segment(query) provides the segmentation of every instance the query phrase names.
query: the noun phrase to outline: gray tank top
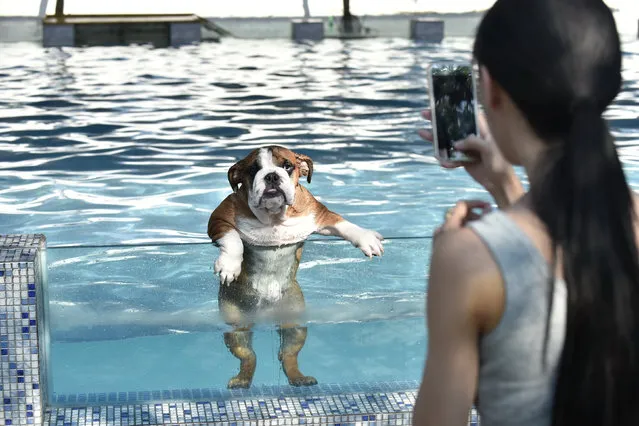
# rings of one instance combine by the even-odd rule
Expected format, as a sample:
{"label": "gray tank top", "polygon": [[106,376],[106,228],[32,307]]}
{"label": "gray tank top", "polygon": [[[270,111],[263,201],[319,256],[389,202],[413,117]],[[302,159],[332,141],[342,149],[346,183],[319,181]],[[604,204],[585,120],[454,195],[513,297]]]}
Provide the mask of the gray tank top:
{"label": "gray tank top", "polygon": [[543,348],[548,307],[548,281],[550,266],[541,253],[519,226],[502,211],[494,211],[477,221],[471,222],[468,226],[476,232],[490,251],[502,274],[505,292],[505,309],[501,320],[495,329],[480,338],[478,396],[477,407],[482,426],[550,426],[556,372],[564,340],[566,305],[566,290],[564,281],[556,280],[545,369],[543,363]]}

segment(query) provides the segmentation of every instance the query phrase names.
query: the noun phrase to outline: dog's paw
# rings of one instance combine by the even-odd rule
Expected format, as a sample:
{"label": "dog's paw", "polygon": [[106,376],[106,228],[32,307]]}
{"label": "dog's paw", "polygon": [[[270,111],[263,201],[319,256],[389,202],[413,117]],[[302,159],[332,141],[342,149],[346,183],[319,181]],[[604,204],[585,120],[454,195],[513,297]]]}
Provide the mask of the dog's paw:
{"label": "dog's paw", "polygon": [[245,377],[242,377],[238,375],[230,379],[227,385],[228,390],[229,389],[238,389],[242,388],[245,389],[249,388],[251,384],[251,380]]}
{"label": "dog's paw", "polygon": [[310,376],[305,376],[302,375],[289,379],[289,384],[292,386],[300,387],[301,386],[310,386],[317,385],[318,381],[314,377]]}
{"label": "dog's paw", "polygon": [[214,272],[219,275],[221,284],[228,285],[237,279],[240,275],[242,262],[242,257],[230,255],[222,252],[214,264]]}
{"label": "dog's paw", "polygon": [[358,232],[354,241],[354,245],[359,248],[368,257],[378,256],[382,256],[384,252],[383,244],[382,242],[384,239],[382,235],[375,231],[370,230],[366,229],[362,229]]}

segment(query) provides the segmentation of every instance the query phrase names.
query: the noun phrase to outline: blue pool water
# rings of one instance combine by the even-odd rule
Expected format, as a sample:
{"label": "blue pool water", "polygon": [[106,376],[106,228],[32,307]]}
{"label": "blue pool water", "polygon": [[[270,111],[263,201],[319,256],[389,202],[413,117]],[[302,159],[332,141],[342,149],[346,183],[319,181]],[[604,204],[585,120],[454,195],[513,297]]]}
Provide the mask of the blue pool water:
{"label": "blue pool water", "polygon": [[[307,246],[299,276],[307,302],[308,342],[299,356],[303,371],[324,383],[419,380],[426,350],[424,303],[430,236],[445,209],[461,197],[489,198],[463,171],[444,171],[433,160],[431,147],[419,139],[415,131],[423,125],[418,112],[427,106],[424,69],[429,61],[468,59],[471,39],[450,39],[440,46],[422,46],[400,38],[344,42],[331,40],[309,46],[280,40],[232,40],[175,50],[132,47],[48,50],[26,44],[0,45],[0,233],[45,233],[48,239],[53,379],[56,394],[98,392],[222,387],[239,366],[223,344],[224,325],[217,312],[217,282],[211,270],[217,251],[209,243],[205,230],[209,214],[229,192],[226,169],[250,150],[263,144],[282,144],[311,156],[316,166],[310,190],[331,209],[360,225],[378,230],[388,239],[385,258],[368,260],[353,246],[314,236]],[[633,187],[639,183],[639,43],[624,44],[624,88],[608,115]],[[256,384],[285,384],[277,363],[278,334],[269,326],[259,326],[254,337],[258,359]]]}

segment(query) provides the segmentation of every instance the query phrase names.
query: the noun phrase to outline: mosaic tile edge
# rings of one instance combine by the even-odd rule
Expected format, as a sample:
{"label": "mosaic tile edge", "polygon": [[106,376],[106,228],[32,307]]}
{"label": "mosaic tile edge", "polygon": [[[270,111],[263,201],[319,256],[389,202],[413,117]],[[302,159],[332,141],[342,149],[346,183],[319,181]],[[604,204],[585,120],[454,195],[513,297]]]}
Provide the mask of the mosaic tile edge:
{"label": "mosaic tile edge", "polygon": [[420,382],[414,381],[398,381],[394,382],[364,382],[341,384],[321,384],[311,387],[294,387],[286,385],[255,385],[248,389],[237,389],[233,390],[209,388],[197,389],[173,389],[120,392],[105,392],[70,394],[53,394],[50,402],[52,406],[63,407],[82,405],[119,405],[176,401],[222,400],[273,397],[301,397],[333,395],[353,393],[367,393],[412,391],[418,388]]}
{"label": "mosaic tile edge", "polygon": [[49,333],[41,333],[47,327],[43,312],[46,299],[43,295],[46,285],[43,274],[46,269],[46,261],[43,257],[46,247],[46,238],[40,234],[0,235],[0,397],[2,401],[0,408],[0,424],[9,425],[37,425],[42,424],[44,413],[47,382],[47,341],[41,339]]}
{"label": "mosaic tile edge", "polygon": [[[116,406],[110,405],[83,407],[49,408],[45,416],[45,425],[60,426],[72,425],[76,426],[99,425],[120,426],[172,424],[177,425],[209,424],[224,425],[356,425],[411,425],[412,412],[417,390],[402,392],[357,393],[352,394],[263,398],[237,399],[223,401],[171,402]],[[477,426],[481,424],[474,408],[469,414],[468,426]]]}

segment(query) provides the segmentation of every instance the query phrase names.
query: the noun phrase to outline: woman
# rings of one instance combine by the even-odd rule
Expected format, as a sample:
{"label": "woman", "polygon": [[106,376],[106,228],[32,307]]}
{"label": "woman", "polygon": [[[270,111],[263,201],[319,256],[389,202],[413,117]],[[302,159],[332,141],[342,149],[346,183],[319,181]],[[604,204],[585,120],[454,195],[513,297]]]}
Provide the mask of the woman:
{"label": "woman", "polygon": [[[492,137],[484,131],[484,139],[470,138],[459,145],[460,150],[475,151],[480,160],[466,168],[495,198],[500,209],[476,218],[469,209],[483,204],[459,202],[436,235],[433,245],[427,302],[428,356],[414,411],[414,425],[460,426],[467,424],[469,409],[476,402],[483,426],[506,425],[535,425],[626,426],[639,425],[639,257],[637,247],[638,223],[635,213],[637,199],[628,186],[602,113],[618,94],[621,86],[621,46],[612,13],[601,0],[497,0],[478,27],[473,53],[479,68],[479,90]],[[529,179],[529,190],[525,194],[509,164],[522,165]],[[426,131],[421,137],[432,139]]]}

